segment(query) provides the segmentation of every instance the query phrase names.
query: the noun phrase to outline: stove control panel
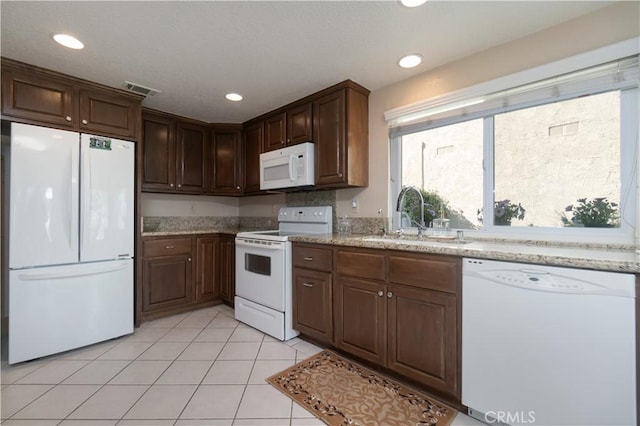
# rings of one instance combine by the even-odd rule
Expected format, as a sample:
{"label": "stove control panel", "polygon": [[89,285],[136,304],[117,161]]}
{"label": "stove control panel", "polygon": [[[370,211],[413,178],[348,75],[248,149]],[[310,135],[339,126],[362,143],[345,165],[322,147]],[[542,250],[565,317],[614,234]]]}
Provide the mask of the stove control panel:
{"label": "stove control panel", "polygon": [[278,221],[281,222],[302,222],[325,223],[332,221],[332,206],[308,206],[306,207],[284,207],[279,210]]}

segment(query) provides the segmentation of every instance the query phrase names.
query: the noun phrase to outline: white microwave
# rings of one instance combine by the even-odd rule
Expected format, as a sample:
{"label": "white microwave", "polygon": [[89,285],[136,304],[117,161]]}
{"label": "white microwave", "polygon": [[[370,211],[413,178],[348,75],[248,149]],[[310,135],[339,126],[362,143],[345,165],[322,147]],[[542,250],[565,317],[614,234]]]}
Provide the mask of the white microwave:
{"label": "white microwave", "polygon": [[311,142],[307,142],[280,149],[260,154],[260,190],[267,190],[282,189],[289,188],[311,186],[315,184],[314,157],[314,144]]}

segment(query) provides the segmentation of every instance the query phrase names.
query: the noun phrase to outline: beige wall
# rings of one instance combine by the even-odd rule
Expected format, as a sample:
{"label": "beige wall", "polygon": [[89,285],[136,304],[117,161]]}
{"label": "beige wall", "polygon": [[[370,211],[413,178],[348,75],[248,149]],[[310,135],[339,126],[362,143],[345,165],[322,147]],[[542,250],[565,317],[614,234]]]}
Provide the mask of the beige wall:
{"label": "beige wall", "polygon": [[183,195],[142,193],[141,200],[141,210],[143,216],[215,216],[222,217],[226,216],[235,217],[239,216],[239,199],[235,197],[221,197],[190,195]]}
{"label": "beige wall", "polygon": [[[389,185],[389,166],[388,127],[382,115],[385,111],[454,91],[497,78],[638,36],[640,32],[638,21],[640,14],[640,2],[619,2],[613,5],[563,24],[497,47],[492,48],[381,89],[372,92],[369,99],[369,129],[370,135],[369,188],[337,191],[337,215],[341,216],[346,213],[354,216],[375,217],[379,208],[384,208],[387,215],[391,205],[388,199]],[[356,196],[360,205],[358,214],[351,214],[351,199]]]}

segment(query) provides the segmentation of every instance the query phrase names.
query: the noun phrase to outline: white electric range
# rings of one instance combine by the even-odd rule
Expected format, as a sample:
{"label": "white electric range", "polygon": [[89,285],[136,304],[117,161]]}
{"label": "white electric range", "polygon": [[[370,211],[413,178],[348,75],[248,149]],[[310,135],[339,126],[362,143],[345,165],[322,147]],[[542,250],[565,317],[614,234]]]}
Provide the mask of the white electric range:
{"label": "white electric range", "polygon": [[292,326],[292,258],[290,236],[309,234],[332,234],[332,206],[314,206],[312,207],[283,207],[278,211],[279,230],[247,232],[238,233],[236,237],[236,279],[235,318],[282,341],[291,339],[299,334]]}

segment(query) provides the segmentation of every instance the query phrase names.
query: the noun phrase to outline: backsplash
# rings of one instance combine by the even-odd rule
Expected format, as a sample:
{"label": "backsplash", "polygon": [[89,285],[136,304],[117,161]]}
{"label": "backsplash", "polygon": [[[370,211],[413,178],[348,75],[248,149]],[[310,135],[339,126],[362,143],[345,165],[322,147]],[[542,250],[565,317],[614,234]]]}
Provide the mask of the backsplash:
{"label": "backsplash", "polygon": [[270,230],[277,229],[278,227],[277,217],[241,217],[239,221],[239,225],[240,229],[247,230]]}
{"label": "backsplash", "polygon": [[[222,216],[143,216],[143,232],[162,232],[234,229],[251,230],[269,230],[278,228],[277,216],[259,217],[255,216],[247,217]],[[285,194],[285,203],[287,207],[310,206],[331,206],[333,213],[333,229],[335,233],[339,230],[337,224],[339,219],[336,215],[336,190],[288,193]],[[383,219],[379,217],[348,217],[351,224],[351,233],[365,235],[380,234],[383,227]],[[386,229],[390,229],[388,223]]]}
{"label": "backsplash", "polygon": [[143,219],[143,232],[156,232],[179,231],[190,231],[202,229],[234,229],[238,228],[239,222],[239,217],[199,216],[145,216]]}

